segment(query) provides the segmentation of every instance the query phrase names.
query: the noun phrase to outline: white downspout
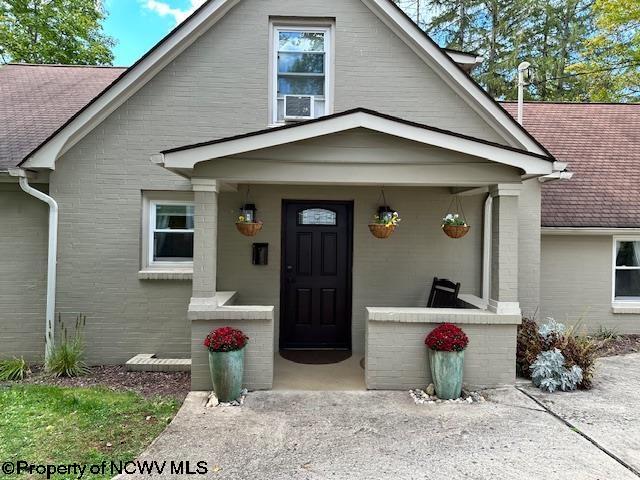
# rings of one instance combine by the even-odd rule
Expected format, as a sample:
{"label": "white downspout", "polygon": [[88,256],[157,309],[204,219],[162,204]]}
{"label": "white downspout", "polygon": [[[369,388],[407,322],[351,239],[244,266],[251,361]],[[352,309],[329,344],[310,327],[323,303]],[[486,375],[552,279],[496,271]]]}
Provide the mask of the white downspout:
{"label": "white downspout", "polygon": [[486,199],[484,205],[483,247],[482,270],[482,297],[484,301],[488,303],[490,297],[491,271],[491,253],[492,231],[492,208],[493,198],[490,193]]}
{"label": "white downspout", "polygon": [[13,176],[19,176],[19,184],[23,191],[32,196],[46,203],[49,207],[48,253],[46,303],[45,326],[45,361],[50,356],[54,341],[55,309],[57,248],[58,226],[58,204],[53,198],[34,188],[29,184],[26,172],[22,169],[12,169],[9,173]]}

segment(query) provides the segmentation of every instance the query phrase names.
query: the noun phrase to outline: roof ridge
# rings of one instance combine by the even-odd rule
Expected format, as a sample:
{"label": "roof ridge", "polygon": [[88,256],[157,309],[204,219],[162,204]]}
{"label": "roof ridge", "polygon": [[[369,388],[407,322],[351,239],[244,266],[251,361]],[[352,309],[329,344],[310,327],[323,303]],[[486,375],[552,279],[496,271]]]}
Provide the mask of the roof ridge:
{"label": "roof ridge", "polygon": [[[525,104],[556,105],[582,105],[586,106],[593,105],[610,105],[614,106],[617,105],[640,106],[640,102],[589,102],[567,101],[560,101],[538,100],[529,100],[524,102]],[[499,103],[506,104],[517,104],[518,102],[514,100],[499,100]]]}
{"label": "roof ridge", "polygon": [[75,68],[86,68],[109,69],[126,69],[129,67],[122,66],[100,65],[83,65],[61,64],[49,64],[27,63],[18,63],[10,62],[0,65],[1,66],[14,66],[37,67],[52,67]]}

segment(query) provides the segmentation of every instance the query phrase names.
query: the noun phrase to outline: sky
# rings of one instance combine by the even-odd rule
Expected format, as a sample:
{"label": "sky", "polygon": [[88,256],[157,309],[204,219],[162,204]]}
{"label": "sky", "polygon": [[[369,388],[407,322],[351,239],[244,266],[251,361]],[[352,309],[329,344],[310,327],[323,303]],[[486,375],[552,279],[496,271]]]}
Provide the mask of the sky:
{"label": "sky", "polygon": [[117,43],[113,50],[115,55],[114,66],[130,66],[198,7],[202,4],[205,0],[105,0],[104,4],[107,14],[104,24],[104,29],[106,34],[116,39]]}

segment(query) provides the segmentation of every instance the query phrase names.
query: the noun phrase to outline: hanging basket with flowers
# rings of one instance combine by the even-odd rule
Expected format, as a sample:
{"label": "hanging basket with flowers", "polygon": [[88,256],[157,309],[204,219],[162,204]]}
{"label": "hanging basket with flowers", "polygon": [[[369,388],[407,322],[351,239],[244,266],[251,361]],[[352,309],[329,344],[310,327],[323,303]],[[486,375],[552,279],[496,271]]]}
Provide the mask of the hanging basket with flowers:
{"label": "hanging basket with flowers", "polygon": [[454,196],[451,202],[448,213],[443,217],[441,227],[445,234],[451,238],[455,239],[464,237],[469,231],[470,227],[467,223],[462,207],[462,204],[459,196]]}
{"label": "hanging basket with flowers", "polygon": [[249,193],[250,189],[248,186],[245,201],[245,202],[240,209],[240,213],[235,224],[238,231],[242,234],[249,237],[253,237],[262,229],[263,223],[257,219],[257,210],[255,204],[249,202]]}
{"label": "hanging basket with flowers", "polygon": [[378,209],[378,213],[373,218],[373,222],[368,225],[370,231],[374,237],[381,239],[389,238],[396,228],[401,220],[398,213],[391,208],[387,203],[383,189],[381,195],[383,203]]}

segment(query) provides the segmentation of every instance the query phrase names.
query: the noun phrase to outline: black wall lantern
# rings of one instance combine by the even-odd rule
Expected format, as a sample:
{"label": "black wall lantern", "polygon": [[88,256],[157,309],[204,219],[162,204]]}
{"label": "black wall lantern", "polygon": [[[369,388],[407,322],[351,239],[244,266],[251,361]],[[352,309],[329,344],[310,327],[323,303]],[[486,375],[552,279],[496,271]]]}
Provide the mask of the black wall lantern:
{"label": "black wall lantern", "polygon": [[393,213],[396,212],[388,205],[383,205],[378,208],[378,218],[379,218],[381,222],[388,222],[393,217]]}
{"label": "black wall lantern", "polygon": [[257,210],[255,204],[251,203],[245,203],[240,209],[240,215],[244,218],[244,222],[249,223],[255,223],[257,218]]}

